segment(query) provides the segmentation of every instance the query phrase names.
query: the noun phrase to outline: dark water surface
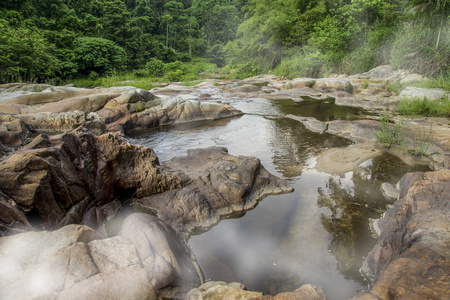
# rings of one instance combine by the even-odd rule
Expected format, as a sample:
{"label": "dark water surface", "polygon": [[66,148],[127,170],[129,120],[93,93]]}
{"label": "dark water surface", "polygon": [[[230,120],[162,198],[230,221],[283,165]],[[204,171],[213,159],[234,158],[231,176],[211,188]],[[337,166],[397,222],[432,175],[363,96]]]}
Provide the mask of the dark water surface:
{"label": "dark water surface", "polygon": [[290,100],[269,101],[264,99],[234,100],[226,99],[231,105],[247,114],[241,117],[213,122],[204,122],[186,125],[178,125],[152,130],[143,135],[130,138],[130,142],[152,147],[162,162],[176,156],[185,155],[187,149],[220,146],[228,148],[230,154],[257,157],[270,172],[289,181],[296,191],[290,194],[265,197],[256,208],[238,217],[224,220],[208,231],[191,237],[190,244],[205,275],[208,280],[238,281],[244,283],[248,289],[270,294],[293,290],[307,283],[320,286],[324,289],[329,299],[347,299],[367,287],[358,272],[364,258],[376,243],[369,229],[369,218],[378,218],[386,206],[379,186],[384,182],[396,183],[406,172],[418,169],[409,167],[396,157],[388,154],[367,161],[357,170],[340,176],[325,174],[314,169],[317,157],[324,149],[351,145],[349,140],[325,133],[321,134],[309,131],[299,122],[283,117],[289,114],[315,117],[320,120],[351,119],[365,118],[361,110],[336,106],[331,101],[321,102],[296,103]]}

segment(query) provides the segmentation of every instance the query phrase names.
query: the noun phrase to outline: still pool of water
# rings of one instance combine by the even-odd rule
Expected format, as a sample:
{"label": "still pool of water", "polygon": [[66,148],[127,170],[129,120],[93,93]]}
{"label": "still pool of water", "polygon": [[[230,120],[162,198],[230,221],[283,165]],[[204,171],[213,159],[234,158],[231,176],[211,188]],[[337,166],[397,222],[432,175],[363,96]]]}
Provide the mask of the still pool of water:
{"label": "still pool of water", "polygon": [[406,172],[418,169],[409,167],[394,156],[387,154],[367,161],[356,170],[340,176],[326,174],[313,169],[318,155],[327,148],[352,145],[349,140],[325,133],[315,133],[308,130],[299,122],[284,117],[285,113],[316,117],[317,113],[327,120],[364,118],[360,111],[352,111],[351,116],[342,108],[331,103],[317,102],[321,109],[314,108],[312,103],[307,103],[308,109],[301,109],[306,105],[288,100],[271,101],[263,99],[226,99],[235,107],[246,113],[242,117],[212,122],[206,122],[184,125],[176,125],[152,130],[138,136],[130,137],[130,142],[152,147],[162,162],[176,156],[185,155],[187,149],[220,146],[228,148],[230,154],[257,157],[270,172],[289,181],[295,190],[292,194],[265,197],[256,208],[244,214],[223,220],[208,231],[192,236],[189,242],[205,275],[208,280],[238,281],[244,283],[248,289],[270,294],[293,290],[307,283],[320,286],[324,289],[329,299],[347,299],[366,287],[358,271],[375,242],[369,229],[369,218],[378,218],[386,206],[379,188],[382,182],[396,183]]}

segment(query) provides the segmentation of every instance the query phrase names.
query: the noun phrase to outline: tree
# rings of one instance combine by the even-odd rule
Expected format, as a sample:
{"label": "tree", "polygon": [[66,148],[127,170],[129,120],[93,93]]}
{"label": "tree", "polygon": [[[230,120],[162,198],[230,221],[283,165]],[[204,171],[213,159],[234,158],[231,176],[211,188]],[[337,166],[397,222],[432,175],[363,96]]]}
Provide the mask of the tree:
{"label": "tree", "polygon": [[53,44],[49,44],[43,37],[43,33],[36,28],[18,27],[11,27],[6,20],[0,18],[0,81],[5,82],[18,81],[16,80],[31,81],[36,80],[40,81],[54,77],[60,66],[60,62],[55,56],[56,49]]}
{"label": "tree", "polygon": [[79,71],[87,75],[90,71],[94,71],[99,74],[104,74],[116,70],[120,71],[126,69],[127,59],[125,50],[113,42],[107,39],[90,37],[82,37],[76,39],[74,43],[75,45],[74,51],[75,55],[75,60],[79,66]]}

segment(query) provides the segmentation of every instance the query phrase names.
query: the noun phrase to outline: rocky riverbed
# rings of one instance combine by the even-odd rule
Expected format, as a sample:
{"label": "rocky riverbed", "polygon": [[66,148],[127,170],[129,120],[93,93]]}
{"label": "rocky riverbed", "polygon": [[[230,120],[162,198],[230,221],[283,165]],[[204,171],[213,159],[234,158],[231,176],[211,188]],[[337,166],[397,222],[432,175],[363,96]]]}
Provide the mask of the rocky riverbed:
{"label": "rocky riverbed", "polygon": [[[62,299],[83,297],[144,299],[171,298],[206,299],[232,297],[270,299],[260,293],[247,291],[239,283],[205,282],[203,275],[187,242],[192,232],[209,228],[225,217],[252,209],[264,196],[291,192],[292,188],[287,181],[270,174],[256,157],[230,155],[224,147],[189,150],[186,156],[179,156],[161,164],[152,149],[127,143],[127,135],[161,126],[237,117],[244,114],[222,99],[288,99],[299,102],[314,99],[369,110],[374,114],[363,120],[323,120],[286,114],[286,118],[303,123],[309,130],[339,135],[354,141],[349,147],[328,149],[318,159],[316,169],[332,174],[341,174],[355,169],[365,161],[388,150],[407,162],[427,164],[434,172],[406,174],[396,187],[386,185],[385,192],[396,201],[381,219],[372,221],[372,228],[379,240],[360,270],[370,284],[370,290],[357,295],[354,299],[385,299],[401,297],[422,299],[443,298],[450,292],[449,253],[450,246],[449,225],[450,175],[448,169],[450,158],[450,121],[442,118],[402,118],[407,147],[414,147],[417,130],[433,129],[426,157],[416,158],[400,147],[386,148],[376,142],[375,133],[380,128],[379,115],[383,112],[393,114],[400,97],[449,97],[448,92],[408,88],[398,96],[387,88],[388,82],[416,80],[416,76],[382,66],[364,74],[318,79],[300,78],[289,80],[270,75],[259,76],[241,81],[207,80],[193,87],[172,84],[149,91],[128,87],[101,89],[85,89],[39,85],[17,85],[0,86],[0,168],[0,233],[0,299],[37,298]],[[277,299],[327,299],[321,287],[306,285],[295,291],[279,294]],[[118,214],[120,207],[130,204],[142,212],[126,216]]]}

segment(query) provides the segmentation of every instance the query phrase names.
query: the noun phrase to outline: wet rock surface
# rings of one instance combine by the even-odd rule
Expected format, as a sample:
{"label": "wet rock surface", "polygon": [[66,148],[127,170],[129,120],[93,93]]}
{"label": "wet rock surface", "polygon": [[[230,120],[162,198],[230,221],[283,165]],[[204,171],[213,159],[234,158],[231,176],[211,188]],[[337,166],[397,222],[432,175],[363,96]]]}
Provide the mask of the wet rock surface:
{"label": "wet rock surface", "polygon": [[169,224],[179,233],[190,233],[196,229],[210,227],[224,217],[236,213],[240,213],[253,208],[262,197],[271,194],[278,194],[291,192],[292,188],[287,182],[274,176],[265,170],[258,159],[251,157],[235,156],[229,155],[226,148],[211,147],[211,148],[189,150],[186,157],[177,157],[164,163],[165,166],[177,172],[181,172],[188,177],[188,182],[183,188],[175,189],[162,193],[140,198],[132,201],[146,208],[156,211],[158,217]]}
{"label": "wet rock surface", "polygon": [[418,173],[408,173],[398,182],[399,194],[399,200],[394,203],[393,207],[386,212],[383,218],[376,220],[376,225],[380,233],[376,245],[367,258],[362,268],[362,273],[369,281],[372,289],[353,298],[354,299],[389,299],[393,298],[414,299],[443,299],[448,297],[450,269],[450,256],[448,251],[450,244],[449,220],[450,212],[450,170],[441,170],[436,172]]}

